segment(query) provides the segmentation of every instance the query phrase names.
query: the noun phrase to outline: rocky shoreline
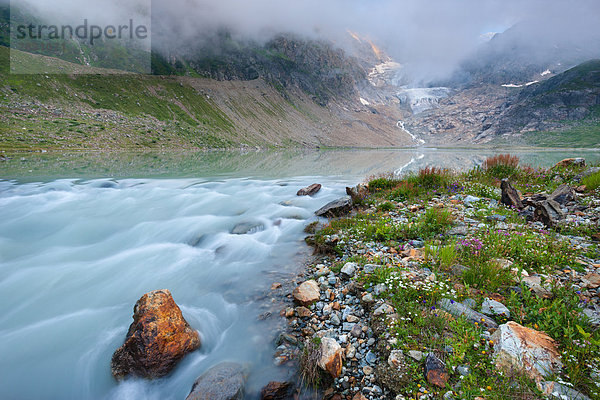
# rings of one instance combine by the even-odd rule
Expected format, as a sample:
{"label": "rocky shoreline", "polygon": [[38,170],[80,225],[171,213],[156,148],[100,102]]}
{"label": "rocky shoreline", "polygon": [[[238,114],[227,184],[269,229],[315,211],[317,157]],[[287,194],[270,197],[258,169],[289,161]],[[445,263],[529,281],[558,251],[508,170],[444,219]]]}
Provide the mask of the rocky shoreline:
{"label": "rocky shoreline", "polygon": [[[559,338],[553,338],[527,316],[530,312],[543,313],[544,309],[526,310],[527,302],[555,307],[551,300],[562,294],[561,290],[572,290],[578,301],[574,309],[566,309],[577,321],[573,338],[575,345],[597,347],[600,322],[600,258],[597,233],[600,202],[597,191],[587,192],[581,185],[581,176],[591,175],[583,160],[567,160],[556,166],[549,188],[559,186],[549,194],[521,193],[508,181],[497,179],[497,187],[479,187],[479,196],[468,194],[469,190],[437,189],[423,196],[396,201],[385,189],[382,194],[370,185],[349,189],[347,193],[365,196],[358,202],[345,198],[326,206],[316,214],[336,218],[317,228],[307,241],[323,254],[306,269],[304,280],[291,294],[294,303],[281,312],[289,321],[288,339],[277,350],[276,357],[291,358],[298,355],[301,380],[320,389],[315,399],[374,399],[545,398],[576,399],[598,398],[600,381],[598,355],[594,353],[583,368],[588,377],[578,377],[579,387],[570,382],[565,366],[565,358],[574,357]],[[569,260],[562,265],[525,266],[522,259],[498,256],[492,260],[498,267],[497,274],[510,277],[503,285],[467,283],[463,276],[476,267],[462,265],[455,259],[444,265],[443,244],[451,243],[455,251],[478,251],[479,241],[490,231],[501,236],[519,235],[548,236],[548,241],[559,241],[571,250]],[[411,240],[395,240],[385,234],[385,226],[418,224],[432,210],[446,210],[452,218],[448,226],[427,239],[417,235]],[[481,370],[500,381],[496,387],[477,375]],[[415,297],[417,307],[407,306],[397,296]],[[482,379],[476,394],[463,382]],[[519,254],[534,250],[537,242],[531,241],[532,248],[519,249]],[[447,325],[428,331],[427,323]],[[317,370],[306,367],[306,360],[318,364]],[[418,320],[417,331],[410,329],[412,320]],[[520,315],[510,315],[518,302]],[[466,345],[471,349],[456,351],[459,345]],[[573,227],[580,230],[576,235],[568,231]],[[403,186],[398,179],[392,186]],[[509,386],[508,392],[496,392]],[[481,195],[489,189],[490,196]]]}

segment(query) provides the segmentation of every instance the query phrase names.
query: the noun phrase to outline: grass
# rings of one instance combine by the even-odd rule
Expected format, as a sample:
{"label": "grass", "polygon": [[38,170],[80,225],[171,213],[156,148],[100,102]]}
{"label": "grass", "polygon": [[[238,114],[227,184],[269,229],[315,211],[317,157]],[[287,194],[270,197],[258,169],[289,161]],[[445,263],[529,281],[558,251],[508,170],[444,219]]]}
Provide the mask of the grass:
{"label": "grass", "polygon": [[320,340],[318,337],[314,337],[306,341],[299,360],[299,372],[303,384],[309,387],[319,388],[318,387],[321,382],[322,374],[318,365],[318,361],[321,359]]}
{"label": "grass", "polygon": [[596,172],[596,173],[590,175],[586,177],[582,180],[582,184],[586,186],[586,190],[596,190],[599,186],[600,188],[600,172]]}

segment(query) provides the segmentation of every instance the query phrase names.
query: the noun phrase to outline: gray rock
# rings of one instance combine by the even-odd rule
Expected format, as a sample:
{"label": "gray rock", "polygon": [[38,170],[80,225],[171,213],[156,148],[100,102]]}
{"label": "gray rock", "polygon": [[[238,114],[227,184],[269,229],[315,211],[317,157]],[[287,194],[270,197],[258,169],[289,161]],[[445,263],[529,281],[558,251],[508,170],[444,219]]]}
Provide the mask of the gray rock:
{"label": "gray rock", "polygon": [[362,302],[369,304],[374,302],[375,301],[372,294],[371,293],[367,293],[362,296]]}
{"label": "gray rock", "polygon": [[462,316],[466,318],[470,321],[474,323],[476,322],[481,325],[484,325],[486,328],[497,329],[498,325],[494,320],[485,315],[475,311],[465,305],[461,303],[450,300],[450,299],[445,298],[440,301],[440,307],[444,310],[456,317]]}
{"label": "gray rock", "polygon": [[566,385],[556,382],[546,381],[541,384],[543,393],[551,399],[568,400],[590,400],[590,398],[583,394],[573,389]]}
{"label": "gray rock", "polygon": [[369,350],[366,355],[365,358],[366,362],[372,365],[376,364],[377,360],[377,356],[370,350]]}
{"label": "gray rock", "polygon": [[458,236],[466,236],[468,233],[468,229],[466,225],[458,225],[460,226],[456,226],[450,229],[448,232],[449,235]]}
{"label": "gray rock", "polygon": [[584,309],[582,313],[587,317],[588,317],[590,325],[597,331],[600,327],[600,311],[596,311],[591,309]]}
{"label": "gray rock", "polygon": [[339,316],[335,313],[332,313],[330,320],[331,324],[335,326],[339,326],[341,323]]}
{"label": "gray rock", "polygon": [[341,273],[348,278],[349,278],[353,277],[355,273],[357,268],[357,264],[352,262],[347,262],[341,269]]}
{"label": "gray rock", "polygon": [[388,304],[386,304],[384,303],[376,309],[373,313],[374,316],[378,316],[382,315],[389,314],[393,313],[394,311],[393,307]]}
{"label": "gray rock", "polygon": [[379,284],[375,286],[373,290],[374,294],[377,296],[381,294],[387,290],[387,286],[384,284]]}
{"label": "gray rock", "polygon": [[314,213],[318,216],[325,217],[336,217],[344,215],[350,212],[352,208],[352,201],[350,197],[344,197],[328,203]]}
{"label": "gray rock", "polygon": [[456,369],[458,373],[462,376],[468,376],[470,373],[470,369],[469,367],[464,365],[461,365],[456,368]]}
{"label": "gray rock", "polygon": [[510,312],[508,308],[500,302],[487,298],[482,302],[481,312],[489,316],[498,315],[504,315],[508,318],[510,318]]}
{"label": "gray rock", "polygon": [[[362,326],[359,324],[350,324],[348,325],[353,325],[349,330],[352,337],[359,338],[361,337],[363,333],[362,330]],[[346,330],[345,327],[344,330]]]}
{"label": "gray rock", "polygon": [[504,215],[494,214],[490,216],[488,216],[485,218],[489,221],[494,221],[503,222],[505,221],[507,217]]}
{"label": "gray rock", "polygon": [[477,202],[481,200],[479,197],[471,196],[473,195],[469,195],[465,197],[464,202],[464,203],[469,204]]}
{"label": "gray rock", "polygon": [[408,353],[409,357],[417,361],[421,361],[423,358],[423,354],[421,351],[413,350],[409,350]]}
{"label": "gray rock", "polygon": [[357,324],[353,323],[344,322],[342,326],[342,330],[346,332],[351,332],[355,326]]}
{"label": "gray rock", "polygon": [[244,388],[246,377],[246,371],[240,364],[229,362],[223,362],[211,368],[199,377],[194,383],[191,391],[185,400],[241,400],[243,397]]}
{"label": "gray rock", "polygon": [[462,304],[463,304],[467,307],[471,308],[475,308],[476,306],[476,302],[474,299],[468,298],[464,300],[463,299]]}
{"label": "gray rock", "polygon": [[501,184],[501,203],[502,203],[510,207],[514,207],[520,210],[523,208],[523,205],[519,191],[515,188],[512,185],[507,179],[502,179]]}
{"label": "gray rock", "polygon": [[558,204],[563,205],[569,202],[576,200],[577,197],[574,190],[570,186],[563,184],[556,189],[549,197],[551,199],[558,203]]}
{"label": "gray rock", "polygon": [[240,235],[245,234],[251,234],[256,233],[265,229],[264,223],[256,222],[241,222],[234,226],[234,227],[230,233]]}
{"label": "gray rock", "polygon": [[542,222],[545,226],[549,227],[556,226],[558,222],[565,219],[566,215],[562,209],[559,203],[551,199],[549,199],[542,202],[535,203],[534,215],[533,217],[534,221]]}
{"label": "gray rock", "polygon": [[315,183],[301,189],[297,192],[297,196],[312,196],[318,192],[322,188],[321,184]]}
{"label": "gray rock", "polygon": [[378,265],[374,264],[365,264],[363,268],[364,273],[372,273],[376,270],[375,269],[379,267]]}

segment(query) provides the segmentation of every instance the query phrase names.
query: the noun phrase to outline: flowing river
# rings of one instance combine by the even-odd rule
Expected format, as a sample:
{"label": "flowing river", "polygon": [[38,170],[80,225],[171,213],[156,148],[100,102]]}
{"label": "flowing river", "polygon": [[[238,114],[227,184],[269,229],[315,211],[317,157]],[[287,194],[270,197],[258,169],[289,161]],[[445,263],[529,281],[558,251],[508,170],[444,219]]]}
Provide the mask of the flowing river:
{"label": "flowing river", "polygon": [[[245,398],[257,399],[261,387],[270,381],[289,378],[290,370],[273,365],[274,341],[284,321],[279,316],[281,304],[270,291],[271,283],[288,281],[297,275],[311,251],[303,244],[304,226],[315,219],[314,210],[345,194],[345,186],[354,185],[367,176],[387,171],[409,171],[428,165],[462,169],[479,163],[494,151],[413,149],[392,151],[240,152],[177,154],[125,153],[17,155],[0,165],[0,399],[185,399],[196,377],[222,360],[239,361],[251,367]],[[132,379],[117,383],[110,374],[110,356],[124,341],[136,300],[148,291],[168,288],[191,326],[200,332],[203,347],[186,357],[168,377],[153,381]],[[535,165],[548,165],[567,156],[581,156],[598,163],[598,152],[524,151],[515,153]],[[324,187],[315,197],[296,197],[296,190],[317,181]]]}

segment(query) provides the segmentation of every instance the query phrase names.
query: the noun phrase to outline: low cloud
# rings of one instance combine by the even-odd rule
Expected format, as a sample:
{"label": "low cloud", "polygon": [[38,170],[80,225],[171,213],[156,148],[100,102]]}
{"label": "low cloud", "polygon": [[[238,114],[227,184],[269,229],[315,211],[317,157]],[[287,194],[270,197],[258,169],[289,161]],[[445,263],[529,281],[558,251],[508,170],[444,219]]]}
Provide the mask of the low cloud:
{"label": "low cloud", "polygon": [[[569,3],[559,0],[452,0],[252,0],[153,0],[152,5],[153,44],[159,48],[171,50],[193,48],[217,30],[226,29],[236,37],[262,41],[267,40],[277,33],[288,32],[308,37],[331,40],[343,47],[351,37],[346,33],[350,30],[373,40],[396,60],[405,65],[409,72],[424,79],[438,79],[447,75],[482,43],[481,34],[501,31],[519,22],[527,25],[519,39],[525,44],[543,49],[558,41],[564,46],[587,46],[600,36],[600,26],[595,20],[600,13],[600,3],[596,0],[581,0]],[[56,19],[79,19],[83,16],[105,23],[110,23],[124,15],[144,14],[146,0],[105,0],[98,2],[75,0],[21,0],[16,4],[27,4],[40,14]]]}

